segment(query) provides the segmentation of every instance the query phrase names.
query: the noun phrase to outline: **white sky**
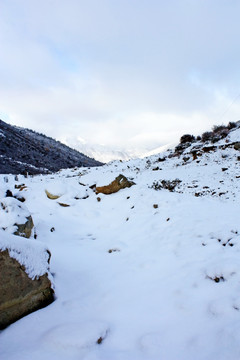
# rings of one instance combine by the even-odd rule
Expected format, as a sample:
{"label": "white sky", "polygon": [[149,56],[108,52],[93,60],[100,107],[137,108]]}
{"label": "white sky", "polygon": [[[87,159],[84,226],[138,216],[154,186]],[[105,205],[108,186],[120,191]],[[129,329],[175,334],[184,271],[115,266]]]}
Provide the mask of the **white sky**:
{"label": "white sky", "polygon": [[176,140],[184,133],[200,134],[215,125],[238,120],[240,108],[239,64],[240,58],[240,1],[233,0],[67,0],[0,0],[0,118],[10,123],[31,128],[61,140],[75,138],[82,138],[87,142],[104,144],[114,147],[144,147],[153,148]]}

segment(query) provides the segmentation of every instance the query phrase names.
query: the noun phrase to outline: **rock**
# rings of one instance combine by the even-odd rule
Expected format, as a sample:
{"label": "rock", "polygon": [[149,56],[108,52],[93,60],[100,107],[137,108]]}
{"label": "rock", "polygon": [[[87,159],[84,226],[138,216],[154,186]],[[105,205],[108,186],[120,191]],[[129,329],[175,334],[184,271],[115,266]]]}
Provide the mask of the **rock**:
{"label": "rock", "polygon": [[130,181],[124,176],[120,174],[114,181],[109,184],[110,185],[100,187],[96,187],[96,194],[102,193],[105,194],[110,194],[115,193],[122,189],[132,187],[130,186],[135,185],[135,183],[131,181]]}
{"label": "rock", "polygon": [[23,184],[17,185],[16,183],[15,188],[16,189],[20,190],[18,191],[22,191],[28,188],[27,187],[25,184]]}
{"label": "rock", "polygon": [[193,157],[193,160],[196,160],[198,158],[199,154],[197,150],[192,150],[191,153]]}
{"label": "rock", "polygon": [[0,251],[0,270],[1,278],[5,280],[0,282],[0,329],[2,329],[24,316],[51,303],[54,300],[53,295],[53,291],[51,287],[51,283],[46,274],[41,276],[38,278],[33,280],[26,275],[25,268],[19,262],[10,256],[8,250]]}
{"label": "rock", "polygon": [[25,198],[17,193],[18,194],[13,195],[12,191],[9,190],[9,188],[6,192],[5,197],[13,197],[18,200],[22,202],[25,202],[26,200]]}
{"label": "rock", "polygon": [[34,225],[31,215],[25,205],[16,199],[11,197],[8,197],[0,200],[0,226],[6,231],[14,234],[20,236],[28,238],[31,236],[31,232]]}
{"label": "rock", "polygon": [[108,253],[119,252],[121,251],[117,248],[111,248],[113,249],[109,249],[108,252]]}
{"label": "rock", "polygon": [[217,150],[217,146],[207,146],[202,148],[203,152],[208,153],[206,152],[216,151]]}
{"label": "rock", "polygon": [[234,149],[236,150],[240,150],[240,142],[238,142],[234,144]]}
{"label": "rock", "polygon": [[13,195],[11,191],[9,190],[7,190],[5,196],[8,197],[13,197]]}
{"label": "rock", "polygon": [[56,200],[56,199],[60,198],[61,195],[54,195],[49,192],[47,191],[49,190],[45,190],[45,192],[48,198],[52,200]]}
{"label": "rock", "polygon": [[62,207],[70,207],[70,205],[65,203],[58,202],[58,204]]}
{"label": "rock", "polygon": [[14,235],[22,236],[28,238],[30,238],[32,229],[34,225],[31,215],[26,218],[28,220],[23,224],[16,224],[18,223],[13,224],[17,227],[17,229],[14,233]]}

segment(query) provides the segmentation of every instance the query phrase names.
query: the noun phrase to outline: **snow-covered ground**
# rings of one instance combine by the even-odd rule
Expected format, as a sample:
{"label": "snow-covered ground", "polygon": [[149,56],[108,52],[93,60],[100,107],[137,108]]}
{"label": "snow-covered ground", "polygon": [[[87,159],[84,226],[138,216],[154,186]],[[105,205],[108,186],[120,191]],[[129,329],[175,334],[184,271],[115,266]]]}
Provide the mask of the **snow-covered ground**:
{"label": "snow-covered ground", "polygon": [[[31,314],[16,322],[0,333],[0,359],[7,360],[165,360],[240,360],[240,214],[239,210],[240,192],[240,152],[230,147],[204,153],[196,161],[189,157],[189,147],[181,157],[162,158],[169,156],[167,152],[144,159],[110,163],[104,167],[85,169],[65,170],[53,175],[29,177],[0,176],[0,198],[4,197],[7,189],[16,193],[15,184],[27,184],[20,194],[26,198],[25,204],[33,218],[37,240],[33,238],[24,241],[41,242],[50,249],[52,256],[50,265],[55,288],[56,301],[49,306]],[[95,194],[89,185],[107,185],[121,173],[137,184],[112,195]],[[160,188],[161,180],[180,180],[173,192]],[[227,140],[240,141],[240,129],[233,131]],[[44,190],[61,196],[55,200],[48,199]],[[0,230],[0,237],[8,236],[6,231]],[[215,146],[227,143],[223,140]]]}

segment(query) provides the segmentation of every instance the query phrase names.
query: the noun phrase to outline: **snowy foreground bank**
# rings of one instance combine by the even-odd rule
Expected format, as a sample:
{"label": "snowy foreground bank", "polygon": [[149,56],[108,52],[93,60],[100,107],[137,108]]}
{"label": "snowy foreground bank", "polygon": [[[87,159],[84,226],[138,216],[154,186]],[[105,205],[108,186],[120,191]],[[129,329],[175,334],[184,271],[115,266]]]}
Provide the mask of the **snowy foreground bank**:
{"label": "snowy foreground bank", "polygon": [[[239,188],[240,163],[237,159],[239,152],[231,148],[204,154],[198,162],[185,160],[177,157],[161,162],[156,155],[148,159],[129,161],[125,163],[115,162],[100,168],[65,170],[55,175],[37,176],[26,179],[20,175],[17,182],[13,176],[1,176],[0,198],[4,197],[7,189],[13,192],[16,184],[27,184],[21,193],[26,199],[25,204],[33,218],[37,240],[32,237],[24,242],[41,242],[50,249],[52,255],[50,267],[54,283],[56,299],[52,304],[19,320],[0,333],[0,359],[5,360],[158,360],[240,360],[240,237]],[[137,184],[112,195],[95,194],[88,186],[109,184],[121,173]],[[172,192],[157,186],[161,180],[170,180],[181,179]],[[53,201],[46,196],[45,190],[61,196]],[[6,231],[0,230],[0,236],[5,237]]]}

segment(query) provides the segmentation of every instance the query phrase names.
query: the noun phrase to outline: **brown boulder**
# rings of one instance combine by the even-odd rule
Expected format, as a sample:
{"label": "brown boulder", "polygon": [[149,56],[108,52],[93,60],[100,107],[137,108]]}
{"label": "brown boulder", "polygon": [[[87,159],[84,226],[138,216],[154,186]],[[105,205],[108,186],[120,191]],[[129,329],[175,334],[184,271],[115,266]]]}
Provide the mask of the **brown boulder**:
{"label": "brown boulder", "polygon": [[51,287],[51,283],[46,274],[34,279],[29,278],[25,271],[25,268],[16,260],[10,256],[8,250],[0,251],[0,272],[1,276],[0,287],[0,329],[2,329],[24,316],[51,303],[53,300],[53,291]]}
{"label": "brown boulder", "polygon": [[240,150],[240,142],[238,142],[234,144],[234,149],[236,150]]}
{"label": "brown boulder", "polygon": [[132,187],[130,186],[135,185],[135,183],[131,181],[130,181],[124,176],[120,174],[115,180],[108,185],[100,187],[96,187],[95,191],[97,195],[98,194],[101,193],[106,194],[110,194],[115,193],[122,189]]}
{"label": "brown boulder", "polygon": [[26,219],[27,221],[23,224],[15,224],[13,225],[17,227],[17,229],[14,233],[14,235],[22,236],[28,238],[30,238],[32,229],[34,225],[33,222],[31,215],[29,215]]}
{"label": "brown boulder", "polygon": [[56,199],[60,198],[61,195],[55,195],[51,193],[47,190],[45,190],[45,192],[48,198],[52,200],[56,200]]}

